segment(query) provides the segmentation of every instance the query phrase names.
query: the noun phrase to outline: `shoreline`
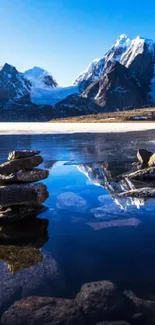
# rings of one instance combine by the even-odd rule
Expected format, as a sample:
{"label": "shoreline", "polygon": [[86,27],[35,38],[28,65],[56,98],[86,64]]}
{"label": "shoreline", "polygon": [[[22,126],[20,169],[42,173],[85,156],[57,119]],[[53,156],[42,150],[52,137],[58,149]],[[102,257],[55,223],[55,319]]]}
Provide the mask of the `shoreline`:
{"label": "shoreline", "polygon": [[15,123],[6,123],[2,122],[4,123],[0,123],[0,135],[9,134],[55,134],[90,133],[110,133],[140,131],[145,131],[150,130],[155,131],[155,122],[143,123],[107,123],[103,124],[99,123],[64,123],[27,123],[29,122],[23,123],[19,122]]}

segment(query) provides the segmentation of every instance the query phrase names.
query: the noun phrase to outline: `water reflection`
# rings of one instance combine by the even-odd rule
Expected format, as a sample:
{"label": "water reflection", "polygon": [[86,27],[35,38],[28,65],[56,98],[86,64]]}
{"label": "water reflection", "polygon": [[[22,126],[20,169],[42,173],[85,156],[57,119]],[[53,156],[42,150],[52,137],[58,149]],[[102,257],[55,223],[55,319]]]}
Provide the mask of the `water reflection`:
{"label": "water reflection", "polygon": [[[155,152],[155,146],[151,132],[132,134],[76,135],[40,135],[8,136],[0,137],[0,160],[4,162],[9,151],[15,149],[39,149],[45,160],[43,166],[49,169],[50,173],[49,178],[43,182],[47,185],[50,196],[47,202],[48,210],[37,218],[19,226],[3,226],[0,230],[0,268],[2,293],[8,288],[22,288],[19,295],[15,295],[14,300],[30,295],[53,296],[51,295],[70,297],[74,296],[84,282],[108,279],[117,284],[122,289],[133,289],[137,295],[148,297],[155,294],[155,221],[154,217],[155,205],[155,200],[143,198],[133,199],[128,198],[118,199],[115,194],[130,188],[141,186],[140,182],[130,181],[116,182],[116,176],[130,169],[135,160],[137,150],[142,147]],[[0,294],[0,301],[4,299]]]}

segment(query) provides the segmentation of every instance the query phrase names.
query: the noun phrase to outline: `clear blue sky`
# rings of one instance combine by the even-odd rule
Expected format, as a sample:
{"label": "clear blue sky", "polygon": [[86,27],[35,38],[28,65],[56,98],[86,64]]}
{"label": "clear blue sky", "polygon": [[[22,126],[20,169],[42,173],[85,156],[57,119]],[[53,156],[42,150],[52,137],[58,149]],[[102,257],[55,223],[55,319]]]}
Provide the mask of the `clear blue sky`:
{"label": "clear blue sky", "polygon": [[93,59],[102,57],[120,34],[126,34],[132,38],[138,35],[150,38],[155,39],[155,0],[149,0],[145,1],[141,0],[110,0],[14,0],[0,0],[0,42],[1,46],[0,53],[0,64],[7,62],[16,66],[18,70],[23,71],[34,66],[39,66],[50,71],[56,79],[60,85],[69,85],[83,69],[85,69]]}

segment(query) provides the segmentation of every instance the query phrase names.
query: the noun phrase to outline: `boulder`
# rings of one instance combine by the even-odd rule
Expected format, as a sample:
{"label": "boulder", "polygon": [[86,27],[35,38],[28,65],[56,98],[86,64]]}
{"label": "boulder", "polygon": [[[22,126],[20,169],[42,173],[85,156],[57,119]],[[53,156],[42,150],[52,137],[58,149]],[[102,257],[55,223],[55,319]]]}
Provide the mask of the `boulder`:
{"label": "boulder", "polygon": [[132,172],[126,173],[122,175],[120,175],[117,179],[117,180],[127,178],[132,179],[143,180],[141,181],[149,180],[147,181],[155,180],[155,167],[151,167],[142,169]]}
{"label": "boulder", "polygon": [[11,160],[4,163],[0,165],[0,174],[10,174],[15,173],[22,170],[30,170],[39,165],[43,162],[43,158],[40,156],[31,156],[33,157],[29,157],[21,159]]}
{"label": "boulder", "polygon": [[126,290],[124,293],[131,301],[134,307],[136,313],[139,313],[143,315],[143,318],[147,316],[148,322],[148,324],[153,324],[152,323],[152,322],[150,323],[150,321],[155,319],[155,301],[146,300],[136,297],[136,295],[130,290]]}
{"label": "boulder", "polygon": [[103,281],[99,282],[96,282],[84,284],[81,288],[80,292],[77,294],[76,301],[78,305],[82,310],[87,318],[89,324],[93,324],[105,319],[116,317],[116,320],[120,316],[124,315],[129,307],[128,301],[125,297],[114,284],[108,281]]}
{"label": "boulder", "polygon": [[0,206],[3,207],[7,207],[17,205],[28,205],[32,206],[34,205],[41,204],[48,198],[49,194],[47,190],[46,185],[39,183],[37,184],[25,184],[5,186],[0,186]]}
{"label": "boulder", "polygon": [[23,150],[21,151],[16,151],[10,152],[8,156],[8,160],[13,160],[25,158],[30,157],[37,155],[41,154],[40,153],[40,151],[38,150]]}
{"label": "boulder", "polygon": [[0,212],[0,225],[12,224],[12,223],[23,220],[24,218],[28,218],[35,217],[43,212],[47,209],[46,207],[42,205],[30,206],[26,205],[28,206],[20,205],[22,206],[14,206],[6,208],[1,209]]}
{"label": "boulder", "polygon": [[148,166],[150,167],[155,166],[155,154],[153,154],[150,158],[148,162]]}
{"label": "boulder", "polygon": [[146,187],[146,188],[135,189],[124,192],[117,194],[117,197],[131,197],[140,198],[147,197],[154,198],[155,196],[155,189],[150,187]]}
{"label": "boulder", "polygon": [[84,325],[85,323],[81,312],[77,305],[73,300],[65,299],[58,299],[41,297],[37,297],[28,297],[14,303],[3,315],[1,321],[2,325],[14,325],[12,324],[21,325],[63,325]]}
{"label": "boulder", "polygon": [[147,167],[148,165],[148,161],[149,163],[150,158],[153,154],[153,153],[148,151],[144,149],[139,149],[137,153],[137,156],[138,160],[141,164],[141,165],[145,167],[145,166]]}
{"label": "boulder", "polygon": [[38,168],[28,171],[21,171],[7,175],[0,174],[0,184],[21,183],[29,183],[39,181],[48,177],[49,173],[49,171],[48,170],[36,169]]}

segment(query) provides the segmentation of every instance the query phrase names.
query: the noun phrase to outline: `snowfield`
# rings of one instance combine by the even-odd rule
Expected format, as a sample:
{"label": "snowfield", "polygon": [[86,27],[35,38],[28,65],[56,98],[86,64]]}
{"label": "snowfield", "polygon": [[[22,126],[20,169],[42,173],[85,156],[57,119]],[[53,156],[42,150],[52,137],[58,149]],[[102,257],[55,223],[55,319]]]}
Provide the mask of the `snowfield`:
{"label": "snowfield", "polygon": [[109,123],[111,124],[105,123],[94,123],[96,124],[90,123],[39,123],[35,122],[37,123],[0,123],[0,135],[7,134],[56,134],[79,133],[104,133],[121,132],[142,131],[151,130],[155,133],[155,123],[119,123]]}
{"label": "snowfield", "polygon": [[56,104],[67,97],[68,96],[74,94],[79,94],[79,91],[78,86],[69,86],[71,87],[57,88],[52,89],[46,88],[32,88],[31,95],[31,100],[34,104],[43,105],[54,105]]}

